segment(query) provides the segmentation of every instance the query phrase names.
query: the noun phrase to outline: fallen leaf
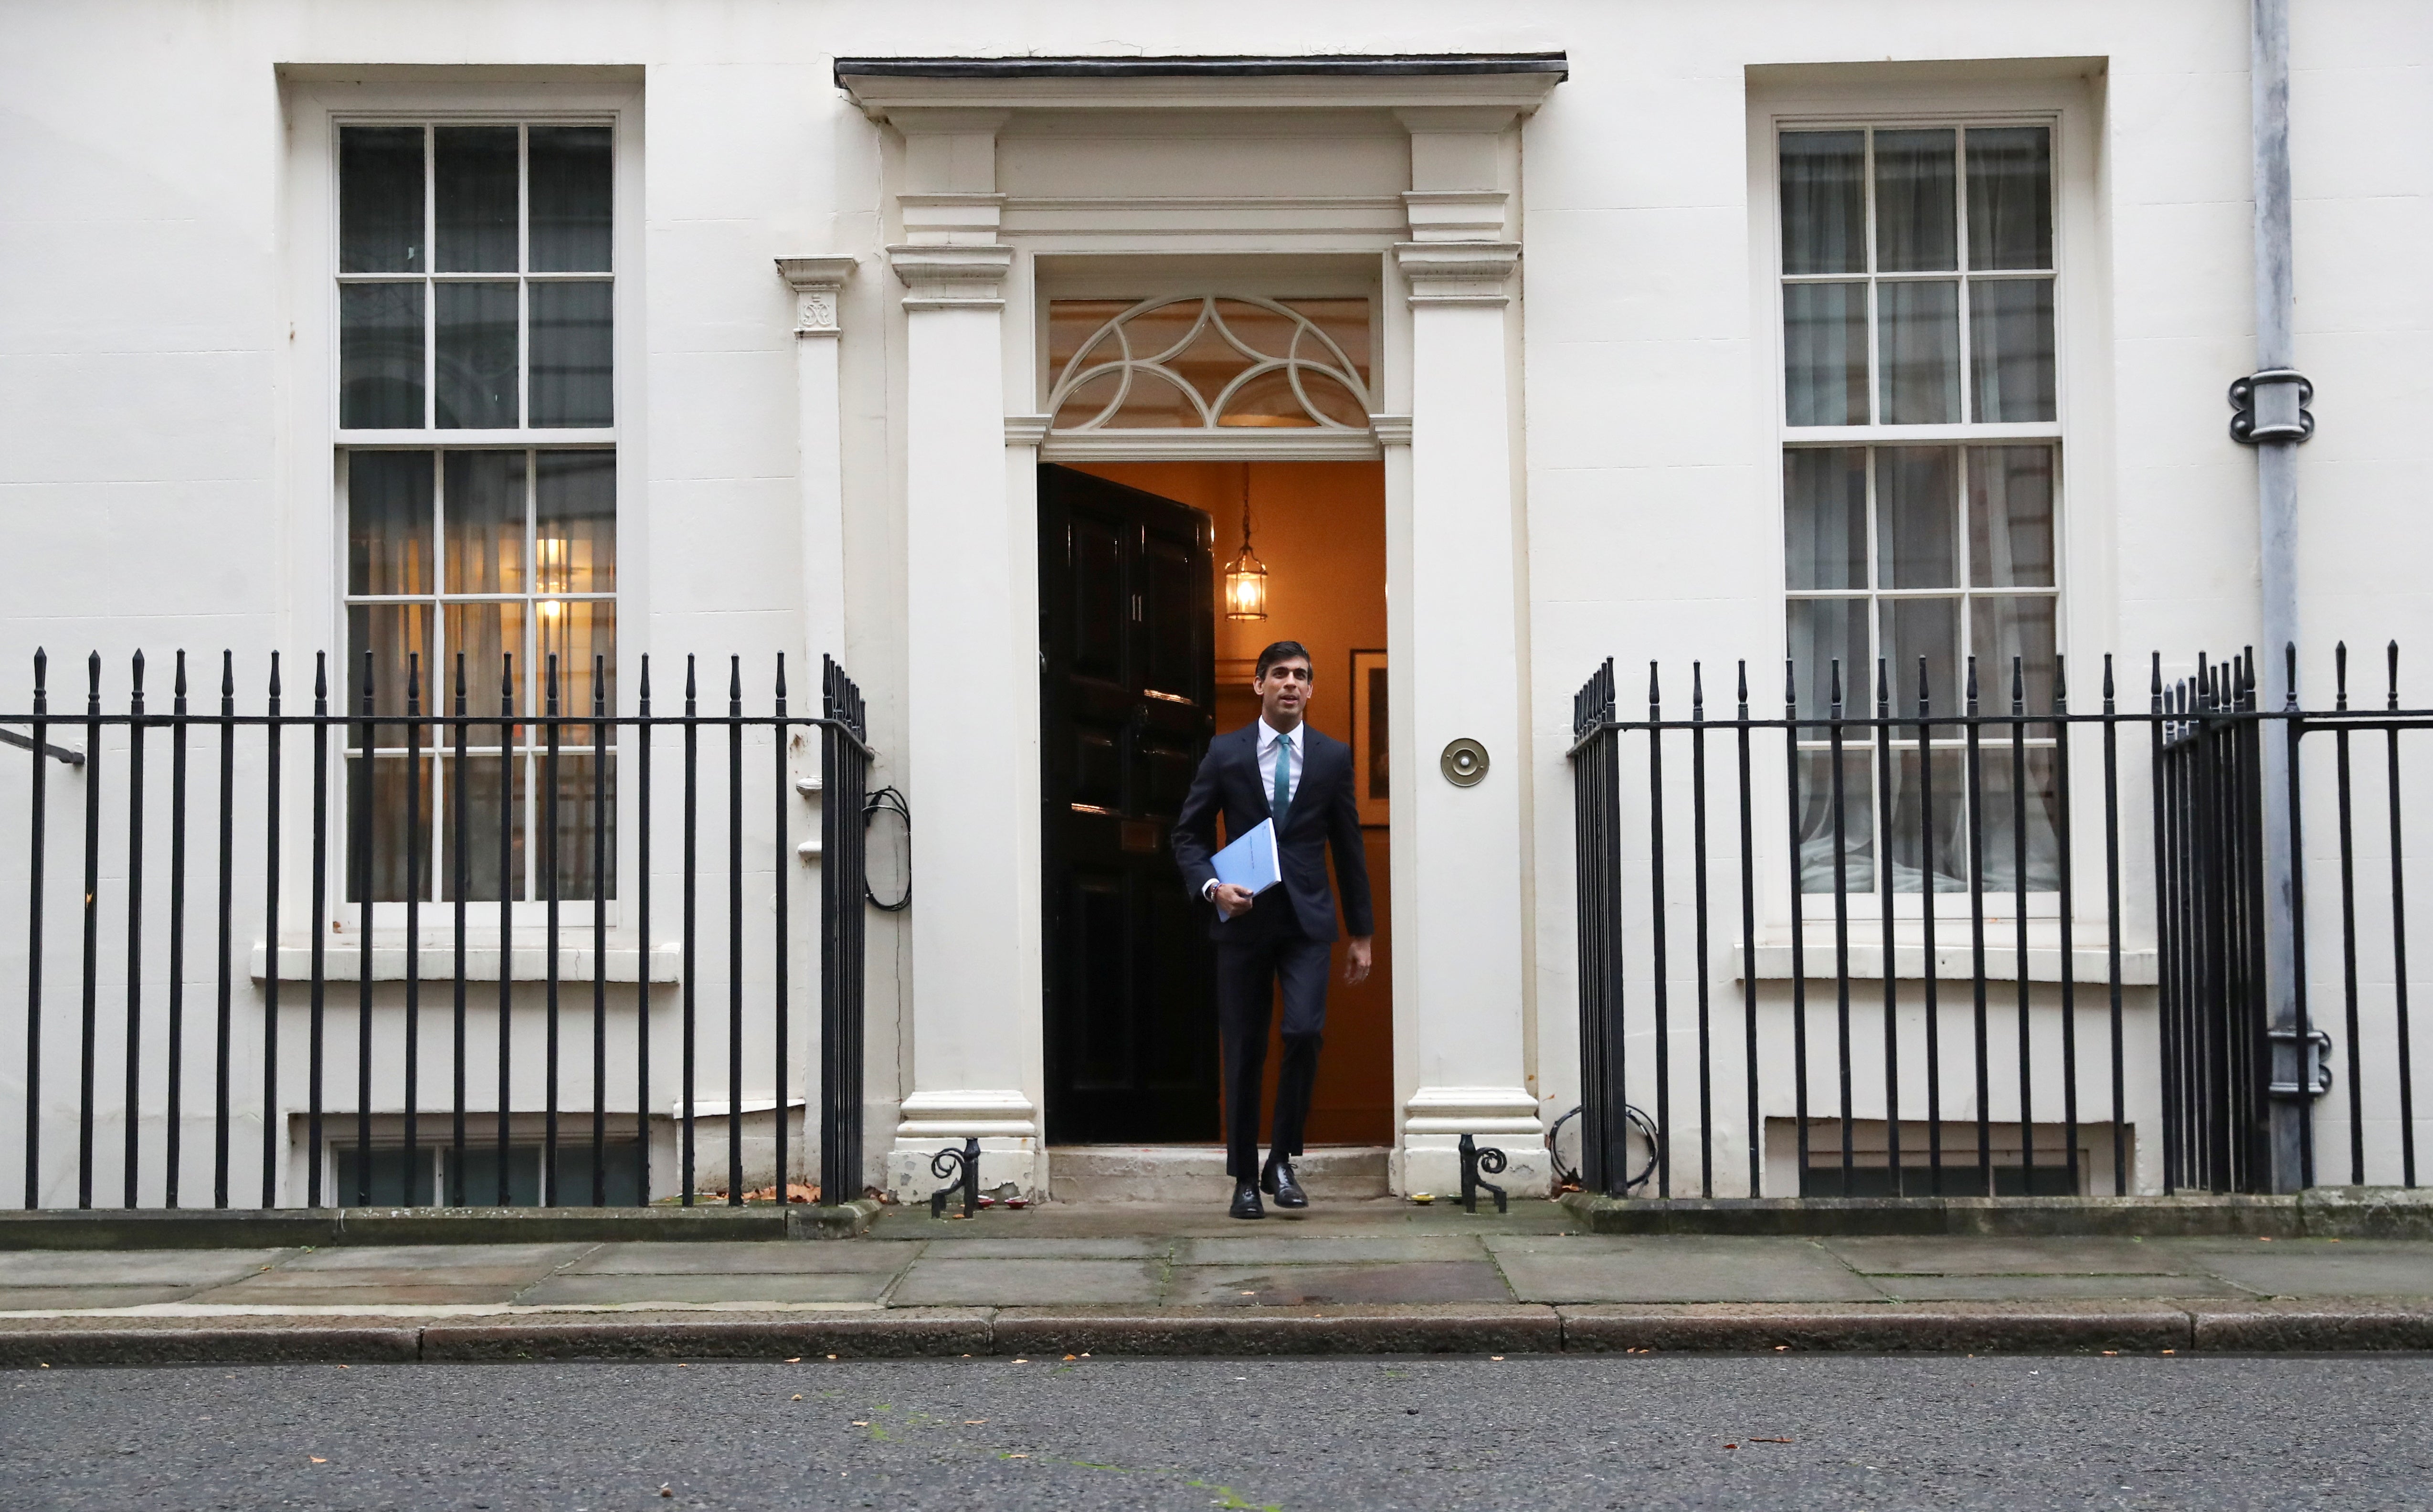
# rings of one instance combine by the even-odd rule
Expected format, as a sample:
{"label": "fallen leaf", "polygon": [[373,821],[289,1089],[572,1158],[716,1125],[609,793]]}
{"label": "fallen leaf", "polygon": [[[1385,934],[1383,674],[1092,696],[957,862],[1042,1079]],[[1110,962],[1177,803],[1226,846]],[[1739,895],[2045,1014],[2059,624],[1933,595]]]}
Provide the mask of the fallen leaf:
{"label": "fallen leaf", "polygon": [[852,1420],[850,1425],[855,1426],[870,1426],[869,1420]]}
{"label": "fallen leaf", "polygon": [[2166,1349],[2159,1351],[2164,1355],[2174,1355],[2177,1351],[2170,1349]]}
{"label": "fallen leaf", "polygon": [[1747,1442],[1761,1442],[1788,1444],[1794,1441],[1788,1437],[1750,1437]]}
{"label": "fallen leaf", "polygon": [[2118,1351],[2108,1350],[2101,1351],[2103,1356],[2110,1357],[2117,1356]]}
{"label": "fallen leaf", "polygon": [[657,1493],[663,1498],[672,1498],[674,1494],[670,1485],[664,1483]]}
{"label": "fallen leaf", "polygon": [[1030,1363],[1027,1358],[1017,1358],[1010,1362],[1016,1365]]}
{"label": "fallen leaf", "polygon": [[340,1364],[337,1368],[346,1369],[350,1368],[350,1366],[344,1364]]}
{"label": "fallen leaf", "polygon": [[1506,1357],[1502,1355],[1494,1355],[1489,1358],[1494,1361],[1503,1361]]}
{"label": "fallen leaf", "polygon": [[1788,1351],[1789,1346],[1785,1345],[1778,1345],[1775,1347],[1776,1352],[1783,1352]]}
{"label": "fallen leaf", "polygon": [[1078,1359],[1077,1355],[1069,1353],[1062,1357],[1066,1361],[1073,1361]]}
{"label": "fallen leaf", "polygon": [[307,1456],[313,1464],[324,1464],[328,1462],[325,1457],[315,1456]]}
{"label": "fallen leaf", "polygon": [[1736,1451],[1739,1447],[1738,1443],[1730,1442],[1727,1442],[1723,1447],[1727,1450],[1731,1450]]}
{"label": "fallen leaf", "polygon": [[825,1357],[830,1361],[836,1361],[839,1357],[837,1354],[831,1353]]}
{"label": "fallen leaf", "polygon": [[1008,1455],[1009,1458],[1023,1459],[1030,1457],[1026,1453],[1012,1453]]}
{"label": "fallen leaf", "polygon": [[791,1400],[796,1402],[804,1401],[803,1394],[797,1393],[791,1396]]}
{"label": "fallen leaf", "polygon": [[985,1425],[989,1420],[987,1419],[965,1419],[963,1425],[972,1426]]}
{"label": "fallen leaf", "polygon": [[1252,1296],[1256,1295],[1255,1291],[1251,1290],[1243,1290],[1239,1294],[1245,1296]]}
{"label": "fallen leaf", "polygon": [[783,1362],[788,1364],[800,1363],[801,1357],[791,1357],[787,1359]]}

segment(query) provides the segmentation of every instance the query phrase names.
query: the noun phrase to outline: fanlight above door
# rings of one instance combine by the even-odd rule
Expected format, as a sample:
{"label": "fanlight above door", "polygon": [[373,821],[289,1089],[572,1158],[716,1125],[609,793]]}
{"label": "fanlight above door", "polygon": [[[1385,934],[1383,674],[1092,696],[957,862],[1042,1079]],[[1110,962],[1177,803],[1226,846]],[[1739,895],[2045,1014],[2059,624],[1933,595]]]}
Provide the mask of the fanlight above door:
{"label": "fanlight above door", "polygon": [[1369,304],[1364,298],[1278,300],[1248,296],[1206,296],[1142,300],[1055,299],[1049,308],[1052,433],[1070,433],[1118,430],[1306,430],[1366,433],[1369,429]]}

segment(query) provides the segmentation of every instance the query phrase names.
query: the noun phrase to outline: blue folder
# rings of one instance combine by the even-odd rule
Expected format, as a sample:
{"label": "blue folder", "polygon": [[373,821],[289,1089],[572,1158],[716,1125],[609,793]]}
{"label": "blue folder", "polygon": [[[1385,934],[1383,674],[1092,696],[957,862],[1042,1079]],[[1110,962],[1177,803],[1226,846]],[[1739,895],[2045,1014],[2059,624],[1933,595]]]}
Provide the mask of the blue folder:
{"label": "blue folder", "polygon": [[1267,820],[1249,830],[1212,857],[1212,864],[1219,882],[1247,888],[1255,894],[1278,884],[1281,880],[1272,820]]}

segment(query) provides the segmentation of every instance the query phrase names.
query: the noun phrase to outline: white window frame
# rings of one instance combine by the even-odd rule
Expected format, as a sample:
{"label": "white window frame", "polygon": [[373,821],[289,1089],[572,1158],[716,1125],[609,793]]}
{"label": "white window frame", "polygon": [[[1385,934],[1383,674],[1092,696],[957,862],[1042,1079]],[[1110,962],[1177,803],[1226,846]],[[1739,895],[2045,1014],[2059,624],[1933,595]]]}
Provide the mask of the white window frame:
{"label": "white window frame", "polygon": [[[2100,60],[2054,59],[1980,63],[1928,63],[1751,69],[1747,142],[1751,294],[1759,339],[1753,343],[1767,399],[1767,474],[1778,527],[1770,547],[1778,609],[1774,645],[1785,645],[1792,597],[1959,597],[1964,617],[1973,591],[1965,576],[1950,590],[1794,590],[1781,543],[1783,454],[1794,449],[2044,442],[2054,447],[2055,653],[2068,659],[2077,629],[2113,622],[2103,467],[2087,457],[2109,441],[2100,416],[2110,397],[2097,340],[2102,273],[2098,220],[2096,110],[2089,79],[2101,74]],[[1782,291],[1789,281],[1852,281],[1858,275],[1788,276],[1782,271],[1779,138],[1784,131],[1993,127],[2044,125],[2052,131],[2055,418],[2049,422],[1882,425],[1875,301],[1873,188],[1869,185],[1869,425],[1792,427],[1788,418]],[[1895,893],[1894,914],[1910,944],[1926,900],[1933,900],[1939,952],[1967,942],[1948,929],[1970,917],[1970,893]],[[2101,790],[2076,763],[2069,796],[2077,834],[2101,822]],[[2074,908],[2081,920],[2103,917],[2101,875],[2077,858]],[[2072,668],[2070,708],[2081,713],[2100,708],[2101,655],[2089,666]],[[1880,921],[1882,894],[1872,889],[1844,894],[1845,918]],[[1801,909],[1812,932],[1834,917],[1833,892],[1802,893]],[[2008,714],[2008,673],[1990,680],[1981,667],[1981,709]],[[2012,921],[2018,913],[2015,892],[1988,888],[1982,894],[1985,918]],[[1964,241],[1960,270],[1939,276],[1962,280],[1962,388],[1968,404],[1966,272]],[[2058,892],[2026,895],[2030,922],[2058,920]],[[1864,699],[1844,699],[1846,717],[1873,717],[1875,668],[1864,669]],[[1936,711],[1956,714],[1963,705],[1958,688],[1937,691]],[[1868,467],[1870,575],[1875,571],[1873,457]],[[2006,735],[1983,744],[1985,761],[2008,763]],[[1869,613],[1869,647],[1880,650],[1880,616]],[[1787,853],[1788,886],[1798,887],[1799,858]],[[1937,788],[1937,811],[1963,795]],[[2099,630],[2084,638],[2100,647],[2110,637]],[[2009,950],[2008,934],[1987,943]],[[2050,923],[2031,942],[2043,943]]]}
{"label": "white window frame", "polygon": [[[640,70],[626,68],[394,68],[314,65],[281,70],[288,127],[285,290],[291,317],[285,376],[292,401],[290,578],[296,585],[289,636],[308,669],[313,652],[330,649],[332,722],[345,719],[348,530],[344,454],[347,450],[611,450],[616,455],[617,617],[615,680],[623,714],[634,712],[647,619],[639,418],[644,393],[642,91]],[[612,131],[612,426],[577,429],[346,430],[338,425],[338,130],[346,126],[415,125],[608,125]],[[329,824],[330,883],[318,922],[332,953],[358,950],[361,904],[347,899],[345,732],[332,730]],[[612,956],[631,956],[638,947],[629,922],[638,856],[633,784],[622,781],[615,797],[613,870],[621,892],[605,912]],[[452,904],[436,874],[432,896],[419,903],[422,953],[452,950]],[[543,941],[547,903],[532,899],[510,905],[518,979],[531,975],[521,957]],[[557,905],[562,949],[587,949],[594,918],[590,901],[569,899]],[[500,945],[495,899],[468,904],[468,944],[489,951]],[[375,947],[401,943],[407,904],[380,901],[371,909]],[[289,679],[291,709],[310,710],[310,671]],[[611,979],[629,979],[638,959],[609,965]],[[305,876],[301,850],[286,861],[290,875]],[[633,771],[631,739],[621,742],[620,765]],[[561,966],[568,978],[589,975],[568,956]],[[536,706],[541,688],[536,676],[523,689]]]}

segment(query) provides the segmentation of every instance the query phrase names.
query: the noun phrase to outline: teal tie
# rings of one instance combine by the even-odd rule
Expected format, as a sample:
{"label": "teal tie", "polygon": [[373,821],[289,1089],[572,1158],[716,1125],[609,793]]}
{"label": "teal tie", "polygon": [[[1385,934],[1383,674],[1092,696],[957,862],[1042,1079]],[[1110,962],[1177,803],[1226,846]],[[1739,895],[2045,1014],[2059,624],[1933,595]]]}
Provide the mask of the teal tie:
{"label": "teal tie", "polygon": [[1292,752],[1292,747],[1288,739],[1280,737],[1277,743],[1275,773],[1271,805],[1271,813],[1278,833],[1284,829],[1289,801]]}

